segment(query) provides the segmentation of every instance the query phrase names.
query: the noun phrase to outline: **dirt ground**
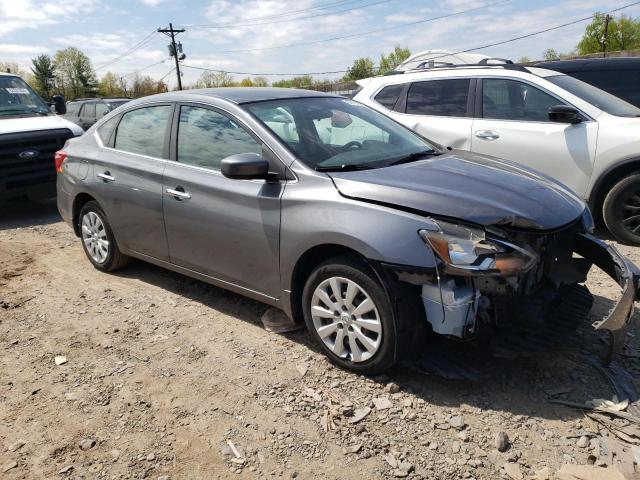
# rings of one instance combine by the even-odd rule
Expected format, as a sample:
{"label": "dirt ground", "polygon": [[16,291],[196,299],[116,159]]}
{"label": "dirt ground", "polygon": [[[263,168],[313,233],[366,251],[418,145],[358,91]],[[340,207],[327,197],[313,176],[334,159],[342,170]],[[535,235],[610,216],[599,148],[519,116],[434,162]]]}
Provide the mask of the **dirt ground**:
{"label": "dirt ground", "polygon": [[[601,370],[587,363],[602,346],[601,338],[587,327],[573,350],[516,361],[496,359],[484,381],[449,381],[402,366],[383,376],[368,378],[343,371],[328,363],[304,330],[282,335],[265,332],[259,319],[268,306],[138,261],[117,274],[103,274],[91,267],[71,229],[59,219],[53,203],[0,210],[0,478],[197,479],[226,478],[385,478],[464,479],[527,478],[597,479],[637,478],[640,454],[631,424],[621,420],[605,428],[578,410],[551,402],[556,398],[581,403],[594,398],[612,398],[614,391]],[[596,300],[593,314],[606,312],[619,293],[614,283],[596,271],[588,281]],[[619,364],[639,387],[640,353],[634,326]],[[621,247],[636,263],[640,263],[640,249]]]}

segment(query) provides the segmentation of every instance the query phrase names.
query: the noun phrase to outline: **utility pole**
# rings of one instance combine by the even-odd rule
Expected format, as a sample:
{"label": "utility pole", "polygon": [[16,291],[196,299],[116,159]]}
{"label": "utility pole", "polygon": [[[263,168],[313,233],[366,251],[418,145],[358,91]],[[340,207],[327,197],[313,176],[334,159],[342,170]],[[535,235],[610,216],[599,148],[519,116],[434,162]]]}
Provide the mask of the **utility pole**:
{"label": "utility pole", "polygon": [[608,42],[608,33],[609,23],[612,18],[609,14],[606,14],[604,20],[604,30],[602,43],[602,47],[603,57],[606,57],[607,46]]}
{"label": "utility pole", "polygon": [[[183,60],[186,56],[182,51],[182,45],[180,44],[176,45],[175,38],[175,34],[181,33],[185,32],[185,29],[174,29],[171,22],[168,29],[158,28],[157,32],[163,33],[171,38],[171,44],[169,48],[170,55],[174,57],[175,61],[177,77],[178,87],[179,90],[182,90],[182,86],[181,75],[179,64],[179,60]],[[180,53],[180,56],[177,54]]]}

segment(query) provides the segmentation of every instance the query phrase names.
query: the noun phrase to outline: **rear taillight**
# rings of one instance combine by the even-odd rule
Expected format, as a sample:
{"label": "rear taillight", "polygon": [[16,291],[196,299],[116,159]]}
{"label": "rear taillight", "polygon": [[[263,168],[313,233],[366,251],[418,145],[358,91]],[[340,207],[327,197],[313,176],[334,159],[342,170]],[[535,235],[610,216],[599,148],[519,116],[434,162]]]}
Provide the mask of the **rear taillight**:
{"label": "rear taillight", "polygon": [[57,173],[62,173],[62,166],[67,157],[67,153],[62,150],[60,150],[56,152],[54,157],[55,169]]}

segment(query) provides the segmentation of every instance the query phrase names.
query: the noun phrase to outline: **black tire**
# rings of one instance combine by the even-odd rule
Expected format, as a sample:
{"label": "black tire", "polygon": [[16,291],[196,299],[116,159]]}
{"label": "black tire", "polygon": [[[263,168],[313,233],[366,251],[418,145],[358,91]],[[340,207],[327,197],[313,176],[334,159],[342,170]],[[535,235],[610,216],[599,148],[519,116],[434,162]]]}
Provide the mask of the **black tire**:
{"label": "black tire", "polygon": [[[375,375],[388,369],[395,364],[397,347],[397,336],[391,304],[387,294],[374,273],[366,263],[353,256],[340,256],[331,259],[318,266],[311,274],[307,280],[302,295],[302,308],[307,328],[322,350],[333,363],[348,370],[368,375]],[[316,330],[311,313],[313,294],[317,287],[324,281],[333,277],[341,277],[352,281],[364,289],[374,304],[378,314],[381,326],[381,341],[379,347],[371,357],[363,361],[355,362],[348,358],[342,358],[338,356],[325,344]],[[349,349],[347,340],[345,339],[345,347]]]}
{"label": "black tire", "polygon": [[[640,174],[633,174],[623,178],[611,188],[604,200],[603,207],[603,219],[610,233],[620,242],[638,246],[640,243]],[[638,215],[638,219],[629,221],[629,218]],[[636,209],[629,207],[637,207],[637,211]]]}
{"label": "black tire", "polygon": [[[83,249],[87,257],[94,267],[101,271],[108,272],[114,271],[123,267],[130,262],[130,257],[121,253],[119,249],[107,218],[105,214],[98,203],[92,200],[84,204],[80,212],[78,219],[78,227],[80,232],[80,236]],[[98,216],[104,227],[104,232],[109,243],[107,250],[106,258],[101,262],[94,259],[89,251],[83,238],[82,228],[84,216],[90,213],[93,213]]]}

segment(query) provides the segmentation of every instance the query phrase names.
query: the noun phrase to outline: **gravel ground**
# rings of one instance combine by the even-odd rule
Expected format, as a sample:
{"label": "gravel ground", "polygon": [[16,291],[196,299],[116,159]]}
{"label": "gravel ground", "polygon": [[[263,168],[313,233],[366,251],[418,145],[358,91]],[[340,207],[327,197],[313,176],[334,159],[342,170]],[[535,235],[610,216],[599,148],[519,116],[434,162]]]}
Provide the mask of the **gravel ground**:
{"label": "gravel ground", "polygon": [[[352,374],[331,366],[304,331],[281,335],[265,332],[259,318],[269,307],[208,285],[138,261],[117,274],[103,274],[91,267],[71,229],[60,221],[52,203],[4,211],[0,220],[0,478],[150,478],[154,479],[267,478],[348,478],[483,479],[508,478],[607,479],[638,478],[640,433],[628,421],[616,420],[606,427],[577,410],[550,402],[553,398],[582,403],[593,398],[612,398],[613,390],[599,370],[584,362],[602,348],[601,338],[586,327],[579,336],[578,348],[532,359],[492,361],[487,379],[479,382],[443,380],[403,366],[374,379]],[[597,271],[589,278],[589,287],[596,296],[595,314],[606,312],[619,293],[614,284]],[[636,315],[624,356],[618,361],[637,383],[640,364],[635,331]],[[621,247],[636,263],[640,263],[640,249]]]}

